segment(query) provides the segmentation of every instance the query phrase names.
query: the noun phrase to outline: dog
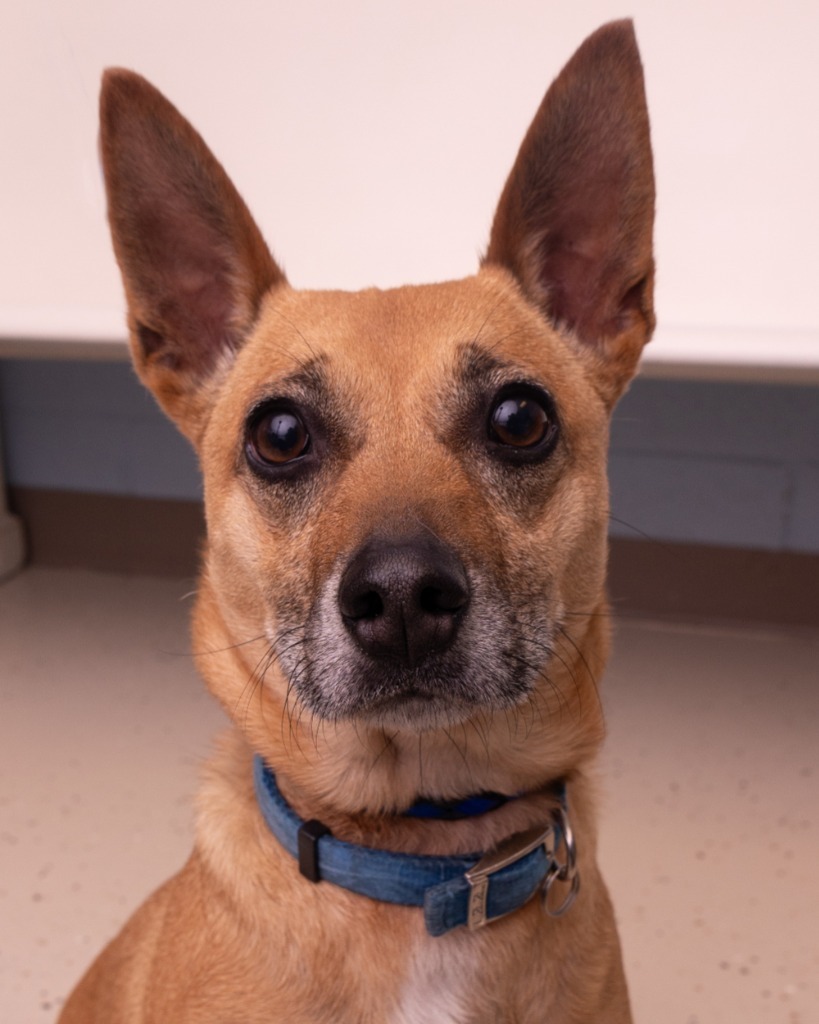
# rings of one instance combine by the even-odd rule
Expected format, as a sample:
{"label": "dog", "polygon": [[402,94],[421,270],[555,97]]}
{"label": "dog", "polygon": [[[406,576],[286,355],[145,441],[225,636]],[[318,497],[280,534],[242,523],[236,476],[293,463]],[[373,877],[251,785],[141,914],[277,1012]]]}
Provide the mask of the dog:
{"label": "dog", "polygon": [[479,270],[462,281],[357,293],[291,289],[234,186],[194,129],[160,93],[132,71],[108,70],[101,94],[101,148],[113,242],[126,292],[131,347],[137,373],[198,452],[204,476],[207,541],[192,625],[197,669],[234,724],[204,773],[194,851],[180,872],[149,898],[97,959],[63,1008],[61,1024],[253,1024],[518,1022],[621,1024],[632,1019],[613,910],[596,862],[595,760],[605,733],[597,686],[608,652],[606,455],[610,414],[654,329],[652,248],[654,181],[642,68],[631,21],[605,24],[584,42],[545,94],[502,193]]}

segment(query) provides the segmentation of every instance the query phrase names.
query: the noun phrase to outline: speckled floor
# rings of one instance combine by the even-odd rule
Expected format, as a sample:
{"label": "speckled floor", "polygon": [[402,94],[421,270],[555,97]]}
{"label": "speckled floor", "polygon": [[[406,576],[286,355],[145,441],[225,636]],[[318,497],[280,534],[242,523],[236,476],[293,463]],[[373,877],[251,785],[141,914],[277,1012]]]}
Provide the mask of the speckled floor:
{"label": "speckled floor", "polygon": [[[603,861],[618,911],[637,1024],[811,1024],[819,1018],[819,637],[753,629],[724,630],[633,622],[620,625],[605,691],[611,729],[604,764]],[[197,768],[223,718],[201,689],[187,655],[185,584],[63,571],[30,570],[0,588],[0,1022],[11,1024],[52,1021],[64,996],[98,949],[149,891],[183,862],[190,844],[191,806]]]}

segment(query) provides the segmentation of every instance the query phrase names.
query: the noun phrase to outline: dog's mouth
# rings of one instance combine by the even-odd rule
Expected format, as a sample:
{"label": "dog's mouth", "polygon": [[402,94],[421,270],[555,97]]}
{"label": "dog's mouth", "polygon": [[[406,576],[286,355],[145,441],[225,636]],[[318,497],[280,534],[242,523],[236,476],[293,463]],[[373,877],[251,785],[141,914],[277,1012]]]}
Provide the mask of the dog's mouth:
{"label": "dog's mouth", "polygon": [[368,658],[350,642],[340,647],[307,639],[295,646],[290,633],[288,644],[274,644],[283,652],[280,658],[291,692],[314,717],[328,721],[358,721],[375,728],[408,730],[419,733],[460,724],[478,713],[508,710],[525,701],[534,689],[544,663],[543,651],[520,654],[525,642],[505,636],[508,643],[493,643],[485,634],[480,643],[475,642],[470,624],[466,625],[463,640],[446,651],[432,654],[413,667]]}

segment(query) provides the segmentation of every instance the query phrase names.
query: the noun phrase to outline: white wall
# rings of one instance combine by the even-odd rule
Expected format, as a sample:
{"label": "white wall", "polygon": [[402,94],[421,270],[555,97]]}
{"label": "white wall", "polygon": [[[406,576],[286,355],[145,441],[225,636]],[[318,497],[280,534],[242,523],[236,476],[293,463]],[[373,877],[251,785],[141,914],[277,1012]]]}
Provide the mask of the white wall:
{"label": "white wall", "polygon": [[819,367],[819,56],[819,5],[798,0],[667,3],[646,0],[558,3],[553,0],[302,0],[298,4],[259,0],[24,0],[4,7],[0,50],[0,336],[121,336],[120,286],[109,247],[95,146],[99,71],[110,63],[134,67],[155,82],[199,128],[243,193],[294,285],[355,287],[447,278],[471,272],[486,240],[494,205],[525,129],[548,83],[587,33],[614,16],[634,15],[646,71],[660,194],[657,231],[660,327],[654,357],[733,343],[746,353],[756,345],[779,360],[788,347]]}

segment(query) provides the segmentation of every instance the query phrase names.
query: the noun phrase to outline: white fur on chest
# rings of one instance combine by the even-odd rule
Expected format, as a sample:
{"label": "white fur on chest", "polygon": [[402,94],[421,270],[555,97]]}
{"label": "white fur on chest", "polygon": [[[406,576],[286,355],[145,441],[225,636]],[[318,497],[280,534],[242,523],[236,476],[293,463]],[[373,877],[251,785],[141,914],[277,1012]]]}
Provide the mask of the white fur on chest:
{"label": "white fur on chest", "polygon": [[390,1018],[389,1024],[466,1024],[468,1009],[472,1003],[470,996],[477,963],[474,951],[467,949],[463,943],[455,943],[441,939],[425,939],[412,951],[408,976],[401,991],[399,1006]]}

